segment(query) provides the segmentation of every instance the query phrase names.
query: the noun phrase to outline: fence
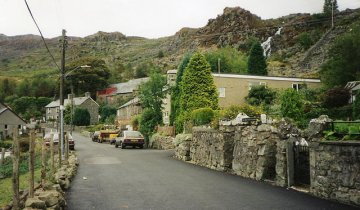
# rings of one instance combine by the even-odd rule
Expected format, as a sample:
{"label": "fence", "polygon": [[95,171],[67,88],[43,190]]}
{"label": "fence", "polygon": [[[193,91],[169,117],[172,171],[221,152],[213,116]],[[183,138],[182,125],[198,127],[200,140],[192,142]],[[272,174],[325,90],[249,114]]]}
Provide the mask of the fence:
{"label": "fence", "polygon": [[159,133],[166,136],[175,136],[175,126],[158,126],[157,129],[157,133]]}

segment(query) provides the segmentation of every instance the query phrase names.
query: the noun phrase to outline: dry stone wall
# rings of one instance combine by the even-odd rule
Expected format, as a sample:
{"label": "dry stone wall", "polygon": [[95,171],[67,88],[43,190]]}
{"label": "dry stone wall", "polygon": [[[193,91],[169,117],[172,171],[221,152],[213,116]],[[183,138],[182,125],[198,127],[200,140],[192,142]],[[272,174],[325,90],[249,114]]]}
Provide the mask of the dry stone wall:
{"label": "dry stone wall", "polygon": [[220,132],[220,131],[208,128],[193,128],[193,132],[192,141],[190,149],[190,156],[191,160],[196,164],[214,169],[216,170],[225,171],[231,168],[232,161],[233,157],[232,158],[234,139],[234,132]]}
{"label": "dry stone wall", "polygon": [[310,192],[317,196],[329,199],[336,200],[346,203],[354,204],[360,206],[360,142],[315,142],[310,144],[310,171],[311,185]]}
{"label": "dry stone wall", "polygon": [[235,140],[233,156],[232,167],[233,171],[238,175],[258,180],[271,179],[272,181],[275,177],[276,157],[276,143],[278,139],[277,132],[272,126],[264,124],[259,126],[243,126],[237,127],[235,134]]}

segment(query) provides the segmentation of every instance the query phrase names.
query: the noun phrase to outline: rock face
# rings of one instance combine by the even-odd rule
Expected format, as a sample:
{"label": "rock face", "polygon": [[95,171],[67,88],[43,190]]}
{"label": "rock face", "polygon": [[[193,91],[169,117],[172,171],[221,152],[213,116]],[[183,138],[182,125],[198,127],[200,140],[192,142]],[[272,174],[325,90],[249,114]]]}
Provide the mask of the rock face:
{"label": "rock face", "polygon": [[231,168],[232,160],[233,159],[232,154],[234,146],[234,132],[220,132],[214,129],[200,128],[195,127],[193,130],[193,135],[190,150],[190,156],[191,160],[196,164],[210,168],[216,170],[225,171]]}
{"label": "rock face", "polygon": [[276,143],[279,138],[278,137],[277,133],[273,133],[270,125],[265,124],[258,126],[249,126],[245,127],[241,126],[237,127],[237,131],[235,133],[235,139],[233,156],[232,167],[233,171],[238,175],[258,180],[262,180],[267,179],[274,180],[276,173],[275,169],[276,167]]}
{"label": "rock face", "polygon": [[322,142],[318,143],[314,142],[310,144],[310,171],[311,185],[310,192],[315,195],[321,197],[335,200],[360,206],[360,142]]}

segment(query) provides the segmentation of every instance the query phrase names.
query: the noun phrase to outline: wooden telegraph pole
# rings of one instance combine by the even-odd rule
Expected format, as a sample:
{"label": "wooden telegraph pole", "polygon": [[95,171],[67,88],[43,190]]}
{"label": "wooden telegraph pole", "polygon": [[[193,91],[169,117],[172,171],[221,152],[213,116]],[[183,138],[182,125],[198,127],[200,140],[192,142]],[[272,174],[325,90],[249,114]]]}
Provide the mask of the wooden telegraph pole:
{"label": "wooden telegraph pole", "polygon": [[17,210],[20,209],[20,205],[19,186],[19,170],[20,154],[19,147],[18,130],[16,126],[13,130],[13,153],[12,157],[13,161],[13,173],[12,178],[13,198],[13,210]]}
{"label": "wooden telegraph pole", "polygon": [[46,150],[45,139],[43,138],[41,150],[42,151],[41,154],[41,167],[42,165],[41,170],[41,185],[44,189],[45,185],[46,173]]}
{"label": "wooden telegraph pole", "polygon": [[55,171],[55,166],[54,151],[54,140],[53,142],[54,135],[52,132],[50,135],[50,153],[51,169],[51,178],[54,175]]}
{"label": "wooden telegraph pole", "polygon": [[30,133],[29,151],[29,175],[30,173],[29,180],[29,197],[32,198],[34,197],[34,173],[35,155],[35,132],[33,129]]}

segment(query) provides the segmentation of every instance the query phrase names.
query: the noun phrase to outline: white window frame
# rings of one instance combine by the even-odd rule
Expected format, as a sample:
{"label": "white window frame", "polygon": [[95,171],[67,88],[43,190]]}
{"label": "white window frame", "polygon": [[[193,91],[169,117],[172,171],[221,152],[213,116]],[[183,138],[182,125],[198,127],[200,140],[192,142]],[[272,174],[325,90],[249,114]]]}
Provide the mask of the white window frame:
{"label": "white window frame", "polygon": [[220,87],[218,88],[219,98],[225,98],[226,96],[226,88],[224,87]]}

